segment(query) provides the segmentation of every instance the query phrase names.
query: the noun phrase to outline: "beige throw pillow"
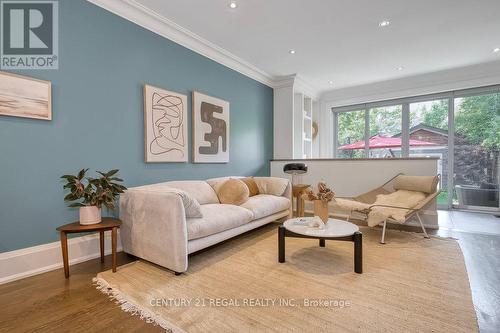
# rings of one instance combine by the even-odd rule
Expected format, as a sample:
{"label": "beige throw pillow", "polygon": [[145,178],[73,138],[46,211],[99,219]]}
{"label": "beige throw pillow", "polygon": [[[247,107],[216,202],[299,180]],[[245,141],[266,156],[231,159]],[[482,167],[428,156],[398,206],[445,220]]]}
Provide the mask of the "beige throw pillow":
{"label": "beige throw pillow", "polygon": [[223,204],[240,205],[244,203],[248,200],[249,196],[249,190],[246,184],[242,181],[238,179],[230,179],[225,182],[222,185],[219,189],[218,195],[219,201]]}
{"label": "beige throw pillow", "polygon": [[288,179],[273,177],[253,177],[259,189],[259,193],[272,195],[279,196],[283,195],[289,183]]}
{"label": "beige throw pillow", "polygon": [[422,192],[430,194],[435,192],[439,181],[439,176],[412,176],[400,175],[396,177],[393,188],[396,190],[402,190]]}
{"label": "beige throw pillow", "polygon": [[257,184],[253,178],[254,177],[244,177],[246,178],[241,178],[241,182],[242,181],[245,183],[249,190],[249,196],[251,197],[259,194],[259,189]]}

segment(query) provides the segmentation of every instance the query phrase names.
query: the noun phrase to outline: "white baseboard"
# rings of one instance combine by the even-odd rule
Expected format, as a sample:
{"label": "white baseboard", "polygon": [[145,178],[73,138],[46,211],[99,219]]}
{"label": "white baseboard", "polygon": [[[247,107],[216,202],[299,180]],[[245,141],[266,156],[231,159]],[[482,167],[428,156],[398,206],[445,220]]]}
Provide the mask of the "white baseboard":
{"label": "white baseboard", "polygon": [[[8,252],[0,253],[0,284],[6,283],[50,271],[63,267],[61,248],[60,241],[31,247]],[[92,234],[70,239],[69,238],[68,243],[69,260],[70,264],[75,264],[100,257],[100,249],[99,234]],[[111,254],[111,233],[106,231],[105,240],[105,255]],[[117,252],[122,250],[120,235],[118,230]]]}

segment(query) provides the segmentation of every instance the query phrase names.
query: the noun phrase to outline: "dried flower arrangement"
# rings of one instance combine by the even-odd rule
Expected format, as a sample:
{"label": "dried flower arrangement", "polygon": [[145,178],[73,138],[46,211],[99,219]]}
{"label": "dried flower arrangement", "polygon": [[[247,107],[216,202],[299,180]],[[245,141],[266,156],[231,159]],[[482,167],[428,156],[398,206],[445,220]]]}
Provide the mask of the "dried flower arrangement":
{"label": "dried flower arrangement", "polygon": [[326,206],[330,201],[334,200],[335,194],[331,189],[327,187],[326,183],[322,181],[320,181],[317,186],[319,191],[315,194],[312,188],[305,189],[304,194],[303,193],[302,197],[304,200],[308,200],[312,201],[317,200],[321,200],[324,206],[325,205]]}

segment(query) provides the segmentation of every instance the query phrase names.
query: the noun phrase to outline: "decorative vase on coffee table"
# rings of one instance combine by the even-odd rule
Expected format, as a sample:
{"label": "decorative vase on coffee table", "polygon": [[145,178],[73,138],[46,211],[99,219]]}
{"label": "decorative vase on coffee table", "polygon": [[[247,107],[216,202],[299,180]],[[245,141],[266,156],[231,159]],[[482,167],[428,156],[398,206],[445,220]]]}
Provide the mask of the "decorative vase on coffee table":
{"label": "decorative vase on coffee table", "polygon": [[328,207],[328,202],[325,202],[321,200],[314,200],[314,215],[320,217],[324,223],[327,223],[328,221],[329,216]]}
{"label": "decorative vase on coffee table", "polygon": [[101,209],[96,206],[86,206],[84,207],[80,207],[80,224],[83,225],[88,225],[97,224],[101,222]]}

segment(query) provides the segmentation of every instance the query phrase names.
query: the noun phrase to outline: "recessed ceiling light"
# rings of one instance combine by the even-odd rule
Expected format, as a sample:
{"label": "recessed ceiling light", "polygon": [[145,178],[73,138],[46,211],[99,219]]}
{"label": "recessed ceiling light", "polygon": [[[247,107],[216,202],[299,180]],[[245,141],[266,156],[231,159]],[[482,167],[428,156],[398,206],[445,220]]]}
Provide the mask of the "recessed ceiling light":
{"label": "recessed ceiling light", "polygon": [[290,50],[289,51],[290,54],[294,54],[297,52],[293,49],[292,49]]}
{"label": "recessed ceiling light", "polygon": [[331,85],[333,85],[334,82],[331,80],[330,80],[327,82]]}
{"label": "recessed ceiling light", "polygon": [[390,21],[386,20],[382,21],[379,23],[380,28],[381,27],[386,27],[390,25]]}
{"label": "recessed ceiling light", "polygon": [[395,69],[399,70],[397,71],[401,71],[405,68],[403,66],[399,66]]}
{"label": "recessed ceiling light", "polygon": [[231,1],[228,6],[232,9],[234,9],[238,7],[238,3],[237,5],[236,1]]}
{"label": "recessed ceiling light", "polygon": [[496,53],[500,52],[500,48],[498,47],[496,48],[495,49],[494,47],[493,52]]}

